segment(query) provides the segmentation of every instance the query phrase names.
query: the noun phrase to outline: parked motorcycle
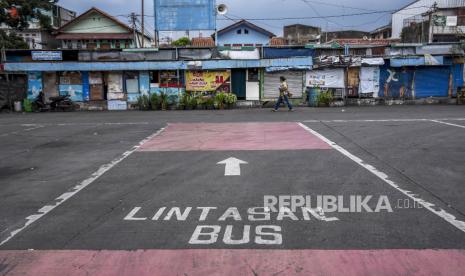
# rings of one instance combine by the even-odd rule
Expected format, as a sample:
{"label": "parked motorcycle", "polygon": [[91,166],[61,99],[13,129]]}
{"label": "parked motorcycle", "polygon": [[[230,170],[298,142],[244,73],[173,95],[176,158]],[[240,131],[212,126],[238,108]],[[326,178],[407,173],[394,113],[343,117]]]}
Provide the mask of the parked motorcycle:
{"label": "parked motorcycle", "polygon": [[32,102],[33,107],[33,111],[37,112],[58,111],[63,111],[65,112],[70,111],[74,111],[80,107],[74,103],[70,98],[71,97],[67,95],[65,96],[61,96],[53,97],[49,98],[50,104],[47,104],[44,100],[44,96],[43,92],[40,92],[39,94],[33,103]]}
{"label": "parked motorcycle", "polygon": [[71,100],[69,95],[65,96],[51,97],[50,100],[51,101],[50,106],[51,111],[74,111],[79,107]]}
{"label": "parked motorcycle", "polygon": [[32,103],[32,110],[35,112],[45,112],[50,110],[50,106],[46,104],[45,100],[44,99],[44,93],[42,92],[40,92],[38,96],[36,98]]}

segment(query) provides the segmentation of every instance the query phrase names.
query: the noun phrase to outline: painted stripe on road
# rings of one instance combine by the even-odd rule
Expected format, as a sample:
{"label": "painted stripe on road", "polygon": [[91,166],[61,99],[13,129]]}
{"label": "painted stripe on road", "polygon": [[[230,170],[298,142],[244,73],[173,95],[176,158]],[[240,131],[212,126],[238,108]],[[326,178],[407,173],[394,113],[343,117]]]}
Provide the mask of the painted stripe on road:
{"label": "painted stripe on road", "polygon": [[29,226],[71,198],[98,179],[104,174],[110,170],[128,157],[135,152],[144,144],[148,141],[159,135],[163,132],[165,128],[162,128],[157,132],[151,135],[132,148],[131,150],[124,152],[121,156],[102,166],[89,177],[68,191],[56,198],[54,203],[50,205],[47,205],[41,208],[35,213],[25,218],[26,222],[23,226],[11,231],[7,238],[3,239],[0,243],[0,246],[2,246],[28,227]]}
{"label": "painted stripe on road", "polygon": [[0,252],[1,265],[0,271],[10,275],[45,275],[49,276],[62,275],[136,275],[141,276],[150,275],[349,275],[437,275],[460,276],[465,275],[465,251],[461,250],[212,250],[199,250],[96,251],[8,251]]}
{"label": "painted stripe on road", "polygon": [[446,125],[451,126],[462,128],[464,128],[465,130],[465,126],[451,123],[444,122],[439,120],[430,120],[433,122]]}
{"label": "painted stripe on road", "polygon": [[437,120],[438,121],[465,121],[465,118],[444,118],[442,119],[362,119],[356,120],[358,119],[350,120],[318,120],[308,120],[302,121],[300,122],[307,123],[318,123],[322,122],[327,123],[362,123],[364,122],[369,123],[373,123],[394,122],[429,122]]}
{"label": "painted stripe on road", "polygon": [[402,188],[396,183],[394,181],[390,180],[388,175],[369,164],[363,161],[363,160],[349,152],[334,142],[317,132],[303,124],[299,123],[300,126],[309,132],[318,137],[328,144],[334,149],[338,151],[359,165],[367,170],[371,173],[403,194],[422,206],[426,209],[433,213],[457,228],[463,232],[465,232],[465,222],[458,220],[455,216],[440,208],[434,204],[425,200],[421,198],[416,194],[410,191],[406,190]]}

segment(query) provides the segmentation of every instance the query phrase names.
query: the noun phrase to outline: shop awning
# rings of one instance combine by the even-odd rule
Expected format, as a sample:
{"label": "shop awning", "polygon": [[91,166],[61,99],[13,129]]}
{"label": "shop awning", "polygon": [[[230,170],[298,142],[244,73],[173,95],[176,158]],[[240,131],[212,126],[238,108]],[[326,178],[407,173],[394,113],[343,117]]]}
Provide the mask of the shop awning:
{"label": "shop awning", "polygon": [[392,58],[390,59],[390,63],[391,67],[417,66],[437,66],[444,65],[444,57],[442,56],[436,56],[426,55],[424,56],[413,57],[401,58]]}
{"label": "shop awning", "polygon": [[272,68],[279,67],[296,68],[312,68],[313,62],[312,57],[294,57],[296,58],[274,59],[246,60],[214,60],[192,61],[168,61],[146,62],[35,62],[13,63],[5,63],[5,71],[20,71],[24,72],[39,71],[129,71],[171,70],[189,70],[193,63],[195,63],[196,70],[234,69],[237,68]]}

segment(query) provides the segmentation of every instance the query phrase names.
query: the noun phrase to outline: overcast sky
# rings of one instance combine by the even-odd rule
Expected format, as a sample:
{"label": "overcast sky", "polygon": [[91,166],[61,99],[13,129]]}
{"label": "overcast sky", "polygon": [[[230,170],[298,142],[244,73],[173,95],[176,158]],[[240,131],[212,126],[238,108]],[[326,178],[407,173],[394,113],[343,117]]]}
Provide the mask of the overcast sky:
{"label": "overcast sky", "polygon": [[[369,31],[389,23],[391,18],[391,14],[387,12],[354,16],[341,16],[344,15],[362,13],[369,13],[375,11],[385,11],[397,9],[413,1],[411,0],[386,0],[382,1],[376,0],[217,0],[217,4],[224,3],[229,7],[228,17],[233,18],[272,18],[295,17],[309,17],[335,15],[342,15],[338,17],[322,19],[287,20],[267,21],[251,21],[254,23],[278,35],[282,35],[282,27],[285,25],[299,23],[317,26],[331,30],[353,29]],[[140,14],[140,0],[60,0],[59,4],[66,8],[77,11],[79,14],[94,6],[106,11],[110,14],[115,16],[120,15],[119,19],[127,23],[127,18],[123,16],[133,12]],[[153,15],[153,0],[145,0],[146,10],[146,14]],[[227,20],[218,20],[218,27],[221,28],[233,23],[233,21]],[[153,26],[153,17],[147,17],[148,25]],[[225,19],[221,15],[218,19]]]}

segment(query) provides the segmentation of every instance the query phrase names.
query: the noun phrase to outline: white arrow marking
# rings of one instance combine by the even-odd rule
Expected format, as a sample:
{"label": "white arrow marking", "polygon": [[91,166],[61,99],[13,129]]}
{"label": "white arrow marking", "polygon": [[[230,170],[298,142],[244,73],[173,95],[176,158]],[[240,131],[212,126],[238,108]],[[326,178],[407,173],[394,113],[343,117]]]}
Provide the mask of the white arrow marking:
{"label": "white arrow marking", "polygon": [[217,164],[221,165],[224,164],[225,166],[225,176],[240,176],[241,174],[241,170],[240,165],[243,164],[248,164],[248,162],[243,161],[239,159],[232,157],[217,163]]}

